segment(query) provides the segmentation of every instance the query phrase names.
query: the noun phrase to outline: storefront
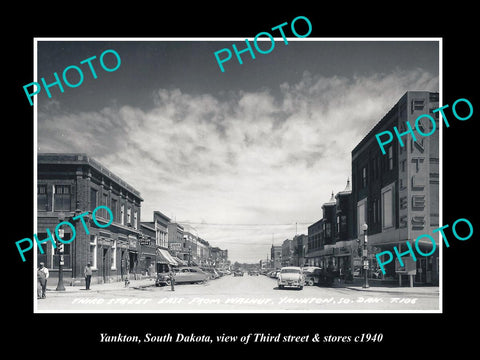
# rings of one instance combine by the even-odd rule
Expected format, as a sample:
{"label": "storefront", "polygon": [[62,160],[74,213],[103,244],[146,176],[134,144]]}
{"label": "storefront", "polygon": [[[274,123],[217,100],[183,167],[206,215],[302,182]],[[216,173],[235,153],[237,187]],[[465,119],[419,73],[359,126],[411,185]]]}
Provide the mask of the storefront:
{"label": "storefront", "polygon": [[336,272],[338,270],[339,278],[343,280],[351,280],[353,277],[352,266],[353,268],[352,257],[352,247],[350,242],[343,241],[336,244],[335,252],[336,266]]}
{"label": "storefront", "polygon": [[130,235],[128,236],[129,248],[128,247],[129,255],[128,270],[129,278],[132,279],[137,279],[138,275],[140,274],[139,265],[139,254],[141,250],[141,246],[138,241],[137,237]]}

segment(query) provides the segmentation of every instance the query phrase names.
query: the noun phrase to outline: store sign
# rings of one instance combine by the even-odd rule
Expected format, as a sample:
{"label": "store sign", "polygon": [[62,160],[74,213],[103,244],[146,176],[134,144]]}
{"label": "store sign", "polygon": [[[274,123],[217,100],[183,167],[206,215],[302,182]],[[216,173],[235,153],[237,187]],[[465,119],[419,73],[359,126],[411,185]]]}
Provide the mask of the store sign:
{"label": "store sign", "polygon": [[147,246],[151,244],[151,239],[149,238],[142,237],[139,241],[140,245],[147,245]]}
{"label": "store sign", "polygon": [[136,250],[137,250],[138,242],[137,238],[133,237],[130,237],[129,235],[129,249]]}
{"label": "store sign", "polygon": [[395,266],[395,270],[397,274],[410,275],[416,275],[416,262],[410,257],[403,259],[404,266],[401,266],[399,261],[400,260],[396,259]]}
{"label": "store sign", "polygon": [[174,251],[181,251],[182,247],[182,243],[170,243],[169,246],[169,250]]}

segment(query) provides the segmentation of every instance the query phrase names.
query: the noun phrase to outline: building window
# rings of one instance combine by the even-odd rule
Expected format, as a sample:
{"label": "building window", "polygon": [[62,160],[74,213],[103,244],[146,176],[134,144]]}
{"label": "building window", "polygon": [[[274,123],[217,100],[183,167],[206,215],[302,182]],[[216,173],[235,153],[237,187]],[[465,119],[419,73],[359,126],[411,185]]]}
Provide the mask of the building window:
{"label": "building window", "polygon": [[134,223],[133,225],[134,229],[137,229],[138,225],[137,216],[137,212],[135,209],[134,214]]}
{"label": "building window", "polygon": [[390,185],[382,190],[382,226],[384,230],[388,228],[393,227],[394,221],[394,212],[393,193],[394,193],[393,189],[393,185]]}
{"label": "building window", "polygon": [[125,206],[123,203],[121,206],[120,217],[120,221],[121,225],[124,225],[125,215]]}
{"label": "building window", "polygon": [[324,234],[325,238],[330,238],[331,236],[331,223],[327,223],[329,222],[325,223],[324,224],[324,232],[325,230]]}
{"label": "building window", "polygon": [[393,146],[390,146],[388,149],[388,170],[393,170]]}
{"label": "building window", "polygon": [[425,104],[425,100],[423,99],[413,99],[412,102],[412,106],[411,110],[413,114],[414,111],[422,111],[424,108]]}
{"label": "building window", "polygon": [[40,211],[48,211],[47,189],[47,185],[43,184],[39,185],[37,185],[37,210]]}
{"label": "building window", "polygon": [[362,228],[361,230],[362,225],[366,223],[366,211],[367,199],[364,199],[357,203],[357,233],[358,235],[363,234]]}
{"label": "building window", "polygon": [[127,209],[127,225],[131,225],[131,209],[129,206]]}
{"label": "building window", "polygon": [[362,183],[361,189],[366,188],[367,184],[367,168],[365,167],[362,168],[361,185]]}
{"label": "building window", "polygon": [[116,244],[116,240],[114,240],[113,243],[111,250],[111,270],[116,270],[116,251],[117,253]]}
{"label": "building window", "polygon": [[57,211],[70,211],[71,209],[71,196],[70,185],[55,185],[54,188],[54,210]]}
{"label": "building window", "polygon": [[113,216],[113,221],[118,222],[118,201],[116,199],[112,199],[111,202],[111,209]]}
{"label": "building window", "polygon": [[97,190],[92,188],[90,190],[90,211],[92,211],[93,212],[97,206]]}
{"label": "building window", "polygon": [[97,236],[95,235],[90,235],[90,247],[89,260],[92,267],[92,268],[96,269],[97,267]]}
{"label": "building window", "polygon": [[[103,193],[102,196],[102,201],[101,205],[104,206],[108,207],[108,195],[107,193]],[[109,217],[109,215],[107,215],[107,210],[103,208],[101,208],[100,211],[100,216],[104,218],[104,219],[108,219]]]}

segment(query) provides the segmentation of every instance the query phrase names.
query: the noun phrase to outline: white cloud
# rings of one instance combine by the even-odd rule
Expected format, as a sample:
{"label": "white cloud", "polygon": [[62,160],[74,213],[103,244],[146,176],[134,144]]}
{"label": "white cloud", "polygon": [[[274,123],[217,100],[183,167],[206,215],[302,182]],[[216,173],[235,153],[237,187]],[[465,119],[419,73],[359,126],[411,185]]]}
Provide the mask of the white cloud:
{"label": "white cloud", "polygon": [[[368,131],[398,100],[407,90],[438,90],[438,78],[418,70],[349,78],[316,76],[306,72],[297,84],[282,84],[280,98],[276,98],[267,91],[230,93],[227,100],[210,94],[192,95],[180,90],[158,90],[154,95],[154,108],[148,111],[129,106],[107,107],[99,112],[63,114],[58,105],[39,111],[38,148],[40,152],[86,152],[140,191],[145,200],[142,206],[142,221],[151,220],[153,211],[157,209],[177,219],[220,224],[293,224],[289,226],[209,226],[195,225],[200,235],[213,244],[228,249],[234,259],[255,261],[267,255],[273,233],[277,243],[295,235],[295,222],[312,222],[321,218],[321,204],[329,200],[331,192],[342,191],[350,174],[350,151]],[[301,225],[298,232],[306,232],[306,225]]]}

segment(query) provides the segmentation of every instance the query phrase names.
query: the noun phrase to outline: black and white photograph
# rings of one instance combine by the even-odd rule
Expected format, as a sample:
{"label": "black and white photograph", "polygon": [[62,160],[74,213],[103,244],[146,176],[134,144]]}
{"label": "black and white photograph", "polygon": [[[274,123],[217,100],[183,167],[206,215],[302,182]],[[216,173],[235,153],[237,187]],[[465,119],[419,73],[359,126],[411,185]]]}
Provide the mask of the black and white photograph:
{"label": "black and white photograph", "polygon": [[6,220],[10,282],[7,298],[17,304],[11,333],[28,336],[36,348],[68,355],[76,348],[89,349],[92,354],[129,350],[139,354],[163,354],[168,345],[178,351],[177,356],[231,356],[226,347],[237,348],[240,355],[266,349],[316,350],[323,355],[340,348],[371,356],[399,350],[431,353],[434,341],[440,351],[454,343],[467,349],[474,334],[462,326],[474,313],[477,242],[475,150],[477,95],[472,89],[477,77],[469,11],[459,5],[448,14],[434,7],[412,4],[375,14],[358,10],[296,9],[263,13],[250,10],[208,12],[206,6],[196,14],[131,8],[131,14],[101,16],[100,11],[88,21],[72,11],[46,21],[48,11],[37,12],[38,23],[9,38],[5,48],[19,50],[9,58],[7,106],[14,97],[17,116],[6,118],[10,127],[5,167],[15,179],[6,189],[7,203],[15,205]]}
{"label": "black and white photograph", "polygon": [[[38,74],[50,74],[39,80],[44,92],[37,95],[37,235],[43,250],[37,251],[36,262],[50,271],[45,292],[36,298],[36,311],[121,312],[181,312],[386,311],[441,311],[439,239],[432,231],[440,226],[439,188],[441,184],[439,142],[439,87],[441,79],[441,39],[306,39],[292,37],[285,41],[280,37],[273,42],[250,39],[242,45],[247,51],[230,50],[238,40],[226,41],[170,39],[147,40],[37,39]],[[233,59],[223,63],[223,74],[214,54],[218,51],[237,53],[243,64]],[[425,136],[405,133],[406,123],[414,123]],[[55,249],[48,237],[47,228],[63,239]],[[410,254],[395,255],[407,251],[407,242],[419,247]],[[259,54],[255,47],[275,49],[269,54]],[[393,126],[405,134],[393,139]],[[54,84],[56,68],[63,76]],[[421,234],[433,235],[415,242]],[[422,113],[429,117],[416,122]]]}

